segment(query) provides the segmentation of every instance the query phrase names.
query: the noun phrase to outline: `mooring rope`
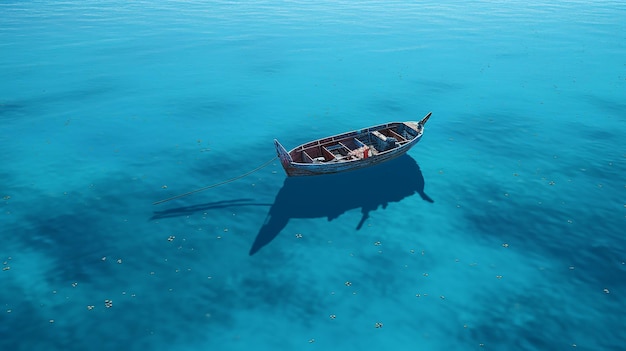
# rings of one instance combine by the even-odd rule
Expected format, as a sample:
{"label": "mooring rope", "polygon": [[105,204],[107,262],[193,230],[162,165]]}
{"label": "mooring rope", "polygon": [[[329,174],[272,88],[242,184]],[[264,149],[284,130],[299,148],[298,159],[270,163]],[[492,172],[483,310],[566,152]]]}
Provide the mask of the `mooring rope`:
{"label": "mooring rope", "polygon": [[260,166],[248,172],[233,178],[214,184],[201,188],[195,190],[162,200],[152,203],[155,205],[170,201],[176,199],[180,198],[196,193],[210,189],[216,187],[232,182],[245,177],[267,166],[278,157],[275,157]]}

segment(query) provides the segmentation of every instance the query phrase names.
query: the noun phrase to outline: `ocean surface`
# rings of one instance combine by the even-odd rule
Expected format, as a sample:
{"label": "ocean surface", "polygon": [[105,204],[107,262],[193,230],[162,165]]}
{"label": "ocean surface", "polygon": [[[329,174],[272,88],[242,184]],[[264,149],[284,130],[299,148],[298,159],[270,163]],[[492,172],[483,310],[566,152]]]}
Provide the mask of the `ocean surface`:
{"label": "ocean surface", "polygon": [[[622,1],[520,1],[198,1],[0,1],[0,350],[626,350],[626,3]],[[274,137],[289,149],[309,140],[390,121],[416,120],[433,111],[421,142],[405,156],[373,168],[331,176],[288,179],[276,159],[250,176],[157,206],[153,202],[240,176],[275,158]]]}

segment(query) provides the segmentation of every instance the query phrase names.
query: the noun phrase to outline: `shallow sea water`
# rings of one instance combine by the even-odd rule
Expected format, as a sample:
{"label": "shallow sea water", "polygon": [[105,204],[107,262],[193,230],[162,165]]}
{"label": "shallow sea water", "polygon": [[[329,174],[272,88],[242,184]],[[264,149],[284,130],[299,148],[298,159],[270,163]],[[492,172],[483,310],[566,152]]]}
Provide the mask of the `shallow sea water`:
{"label": "shallow sea water", "polygon": [[[436,2],[380,1],[207,1],[7,1],[0,3],[0,262],[0,350],[526,350],[623,350],[626,346],[626,82],[626,4],[616,1],[444,1]],[[239,181],[153,207],[152,202],[241,175],[275,157],[273,137],[289,147],[320,137],[389,121],[418,119],[433,110],[424,138],[408,155],[378,167],[333,176],[287,179],[278,161]]]}

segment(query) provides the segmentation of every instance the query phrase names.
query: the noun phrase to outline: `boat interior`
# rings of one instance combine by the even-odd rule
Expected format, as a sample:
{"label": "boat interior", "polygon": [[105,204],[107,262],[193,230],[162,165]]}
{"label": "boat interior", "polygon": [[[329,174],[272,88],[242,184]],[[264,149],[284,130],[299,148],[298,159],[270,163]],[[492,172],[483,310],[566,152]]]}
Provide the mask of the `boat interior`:
{"label": "boat interior", "polygon": [[294,162],[307,163],[341,162],[367,158],[399,147],[409,142],[419,135],[419,131],[412,126],[402,123],[389,123],[389,124],[381,126],[339,135],[314,141],[303,145],[295,149],[291,152],[291,156]]}

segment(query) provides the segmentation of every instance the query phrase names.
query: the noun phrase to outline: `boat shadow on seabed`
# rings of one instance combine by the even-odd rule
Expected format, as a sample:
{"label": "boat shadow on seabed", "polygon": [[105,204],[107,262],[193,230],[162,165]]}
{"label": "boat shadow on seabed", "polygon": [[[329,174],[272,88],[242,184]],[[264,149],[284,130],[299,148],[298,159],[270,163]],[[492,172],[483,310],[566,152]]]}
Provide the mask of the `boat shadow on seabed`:
{"label": "boat shadow on seabed", "polygon": [[329,221],[334,219],[349,210],[361,208],[362,217],[355,229],[360,229],[369,216],[370,212],[375,210],[381,205],[384,209],[390,202],[397,202],[416,193],[424,200],[432,203],[434,201],[424,193],[425,182],[419,166],[415,160],[406,154],[398,158],[376,166],[355,171],[321,176],[301,177],[287,177],[270,208],[268,215],[264,224],[260,229],[248,254],[253,255],[273,240],[283,229],[291,218],[316,218],[327,217]]}

